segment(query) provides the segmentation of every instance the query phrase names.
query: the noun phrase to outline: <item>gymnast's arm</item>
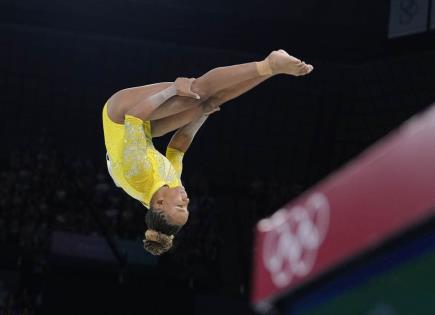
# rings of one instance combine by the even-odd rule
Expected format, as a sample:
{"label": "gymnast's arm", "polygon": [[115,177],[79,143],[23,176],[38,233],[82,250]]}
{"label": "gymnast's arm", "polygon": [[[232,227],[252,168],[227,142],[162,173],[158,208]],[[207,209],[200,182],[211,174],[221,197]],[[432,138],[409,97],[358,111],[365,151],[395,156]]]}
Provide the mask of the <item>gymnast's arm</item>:
{"label": "gymnast's arm", "polygon": [[170,148],[176,149],[182,152],[186,152],[190,146],[197,132],[201,127],[207,119],[209,115],[201,113],[193,120],[188,124],[180,128],[176,131],[172,137],[168,146]]}

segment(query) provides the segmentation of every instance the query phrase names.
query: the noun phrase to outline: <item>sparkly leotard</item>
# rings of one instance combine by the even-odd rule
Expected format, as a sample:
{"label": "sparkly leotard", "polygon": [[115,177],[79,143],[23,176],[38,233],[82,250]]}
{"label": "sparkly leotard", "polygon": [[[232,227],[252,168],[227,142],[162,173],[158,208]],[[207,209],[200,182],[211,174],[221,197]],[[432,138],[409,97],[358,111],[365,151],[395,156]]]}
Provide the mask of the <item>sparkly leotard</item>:
{"label": "sparkly leotard", "polygon": [[165,156],[155,149],[152,141],[151,126],[150,121],[143,121],[136,117],[129,115],[125,115],[124,124],[119,124],[114,122],[109,118],[107,110],[107,104],[105,104],[102,114],[105,143],[107,151],[107,156],[108,170],[116,185],[121,188],[132,197],[140,201],[149,208],[151,198],[158,189],[165,185],[172,187],[181,186],[182,161],[184,153],[178,150],[168,147]]}

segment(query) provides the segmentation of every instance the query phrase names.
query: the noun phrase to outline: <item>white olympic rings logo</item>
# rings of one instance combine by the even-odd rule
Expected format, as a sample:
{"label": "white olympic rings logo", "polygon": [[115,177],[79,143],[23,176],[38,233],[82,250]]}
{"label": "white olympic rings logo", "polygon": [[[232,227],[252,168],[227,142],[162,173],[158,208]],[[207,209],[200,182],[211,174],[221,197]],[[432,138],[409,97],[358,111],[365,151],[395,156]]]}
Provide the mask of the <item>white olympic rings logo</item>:
{"label": "white olympic rings logo", "polygon": [[266,269],[270,272],[273,283],[278,287],[283,287],[290,284],[294,276],[302,277],[307,275],[311,270],[315,262],[317,251],[324,240],[329,226],[330,212],[329,202],[324,194],[318,193],[314,193],[307,200],[304,206],[295,206],[289,210],[281,209],[270,218],[264,219],[259,222],[259,230],[266,233],[263,246],[263,262]]}

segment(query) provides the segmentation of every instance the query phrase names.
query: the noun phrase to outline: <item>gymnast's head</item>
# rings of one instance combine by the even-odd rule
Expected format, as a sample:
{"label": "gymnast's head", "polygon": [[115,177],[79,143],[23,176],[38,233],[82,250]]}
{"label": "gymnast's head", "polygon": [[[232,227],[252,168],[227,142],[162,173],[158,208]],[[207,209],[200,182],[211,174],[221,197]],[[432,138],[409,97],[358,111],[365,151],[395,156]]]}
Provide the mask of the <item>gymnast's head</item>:
{"label": "gymnast's head", "polygon": [[162,186],[153,196],[150,203],[150,209],[146,212],[145,221],[148,229],[145,231],[144,248],[152,254],[155,255],[160,255],[168,250],[172,247],[174,235],[180,230],[183,225],[187,222],[189,213],[187,207],[188,207],[189,199],[185,190],[182,186],[171,188],[167,186]]}

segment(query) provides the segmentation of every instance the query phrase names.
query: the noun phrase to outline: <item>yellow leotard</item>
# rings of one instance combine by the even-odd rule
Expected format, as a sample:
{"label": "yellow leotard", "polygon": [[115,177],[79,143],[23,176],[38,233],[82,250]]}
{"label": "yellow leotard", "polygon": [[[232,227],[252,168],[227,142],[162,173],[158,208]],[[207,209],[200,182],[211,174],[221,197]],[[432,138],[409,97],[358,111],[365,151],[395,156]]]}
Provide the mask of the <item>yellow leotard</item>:
{"label": "yellow leotard", "polygon": [[172,187],[181,186],[182,161],[184,153],[178,150],[168,147],[166,151],[166,157],[156,150],[152,142],[151,127],[150,121],[143,121],[136,117],[129,115],[125,115],[124,124],[119,124],[114,122],[109,118],[107,110],[107,104],[105,104],[102,113],[105,144],[107,151],[108,159],[108,170],[116,185],[124,190],[127,194],[143,203],[145,206],[149,208],[151,198],[158,189],[165,185]]}

